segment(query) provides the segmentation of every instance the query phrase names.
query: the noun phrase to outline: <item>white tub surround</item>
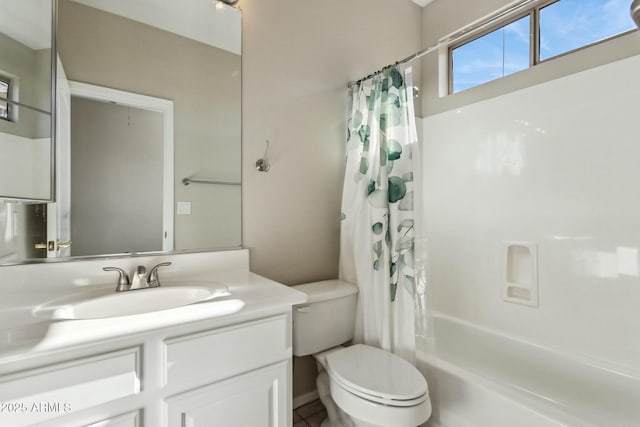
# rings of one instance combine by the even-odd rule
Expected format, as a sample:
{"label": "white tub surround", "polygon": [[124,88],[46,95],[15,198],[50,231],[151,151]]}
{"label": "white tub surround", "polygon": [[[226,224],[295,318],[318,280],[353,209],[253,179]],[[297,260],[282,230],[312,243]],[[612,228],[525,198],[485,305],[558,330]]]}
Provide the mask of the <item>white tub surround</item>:
{"label": "white tub surround", "polygon": [[524,427],[542,427],[553,426],[590,427],[605,426],[628,427],[637,426],[640,418],[640,373],[623,370],[602,361],[588,359],[524,341],[447,316],[436,314],[433,319],[437,349],[436,353],[419,353],[419,366],[426,372],[430,382],[435,411],[429,426],[510,427],[516,425]]}
{"label": "white tub surround", "polygon": [[[424,119],[424,175],[429,258],[434,310],[528,340],[609,361],[640,371],[640,335],[636,326],[640,320],[640,233],[640,200],[633,185],[640,180],[637,107],[640,96],[640,85],[631,84],[640,72],[640,55]],[[537,284],[537,308],[503,301],[504,281],[519,281],[505,275],[508,259],[505,242],[521,242],[537,256],[537,274],[529,280]],[[533,264],[528,272],[536,273]]]}
{"label": "white tub surround", "polygon": [[[0,401],[5,405],[0,412],[0,424],[20,426],[46,421],[47,425],[174,426],[185,420],[196,423],[206,420],[221,425],[284,426],[291,423],[291,306],[307,300],[304,294],[249,272],[247,250],[27,265],[0,268],[1,297],[5,303],[0,313],[3,326],[0,353]],[[34,308],[56,298],[107,286],[116,286],[115,275],[101,271],[103,266],[116,266],[131,271],[138,265],[150,266],[169,260],[174,264],[159,273],[169,287],[196,281],[201,286],[226,287],[227,292],[208,301],[166,310],[111,318],[53,321],[31,315]],[[248,405],[255,409],[250,414],[243,409]],[[154,292],[150,290],[124,292]]]}
{"label": "white tub surround", "polygon": [[[500,376],[499,382],[511,389],[523,388],[561,403],[561,410],[578,418],[578,423],[565,422],[570,426],[582,423],[610,426],[638,425],[640,414],[629,398],[640,401],[637,380],[640,369],[640,285],[640,200],[633,184],[640,181],[637,104],[640,97],[640,85],[632,84],[640,70],[639,55],[423,119],[424,176],[432,311],[523,341],[556,350],[558,357],[539,355],[535,346],[520,346],[521,352],[504,359],[502,349],[483,353],[487,364],[472,370],[481,377]],[[474,417],[464,413],[464,409],[490,407],[483,404],[486,394],[468,393],[462,398],[457,416],[475,420],[471,425],[496,427],[488,413]],[[442,368],[452,355],[436,341]],[[472,346],[454,354],[480,357]],[[632,378],[606,373],[609,366],[615,371],[632,374]],[[579,360],[595,360],[593,371]],[[534,354],[551,362],[543,363],[529,357]],[[455,365],[467,365],[473,361],[458,360]]]}

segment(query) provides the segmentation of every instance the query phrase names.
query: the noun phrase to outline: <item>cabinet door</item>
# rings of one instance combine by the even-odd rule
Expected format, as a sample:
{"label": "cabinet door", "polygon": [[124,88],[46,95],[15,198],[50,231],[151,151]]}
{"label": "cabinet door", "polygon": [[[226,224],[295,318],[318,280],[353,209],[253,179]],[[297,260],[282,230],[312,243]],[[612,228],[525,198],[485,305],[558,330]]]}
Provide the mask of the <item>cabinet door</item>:
{"label": "cabinet door", "polygon": [[86,426],[87,427],[140,427],[140,415],[139,411],[137,411],[106,419]]}
{"label": "cabinet door", "polygon": [[288,376],[289,362],[284,362],[191,391],[167,399],[168,427],[286,427],[288,423],[289,408],[287,402]]}

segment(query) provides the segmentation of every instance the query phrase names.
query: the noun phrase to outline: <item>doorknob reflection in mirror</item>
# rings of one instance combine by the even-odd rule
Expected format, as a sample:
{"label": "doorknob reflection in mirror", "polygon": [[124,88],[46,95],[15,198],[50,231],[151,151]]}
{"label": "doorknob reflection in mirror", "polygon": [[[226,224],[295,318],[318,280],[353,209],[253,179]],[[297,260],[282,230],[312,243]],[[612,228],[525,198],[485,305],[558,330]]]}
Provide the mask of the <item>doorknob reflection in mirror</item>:
{"label": "doorknob reflection in mirror", "polygon": [[64,248],[66,248],[71,247],[72,243],[72,241],[62,242],[58,241],[56,244],[57,249]]}
{"label": "doorknob reflection in mirror", "polygon": [[40,242],[34,245],[35,249],[45,249],[49,251],[59,250],[62,248],[66,248],[71,247],[72,243],[72,241],[63,242],[51,240],[45,243]]}
{"label": "doorknob reflection in mirror", "polygon": [[45,249],[49,251],[53,251],[55,247],[55,243],[54,241],[50,241],[42,243],[44,242],[37,243],[34,245],[35,249]]}

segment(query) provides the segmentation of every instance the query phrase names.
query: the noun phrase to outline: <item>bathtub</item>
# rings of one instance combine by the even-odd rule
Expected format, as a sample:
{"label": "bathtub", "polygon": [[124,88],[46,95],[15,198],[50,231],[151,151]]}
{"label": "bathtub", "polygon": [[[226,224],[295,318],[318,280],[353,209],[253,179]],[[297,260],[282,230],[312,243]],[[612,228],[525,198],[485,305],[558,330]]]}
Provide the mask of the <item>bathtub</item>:
{"label": "bathtub", "polygon": [[425,345],[433,349],[417,354],[418,368],[427,376],[434,412],[426,427],[556,427],[561,426],[640,427],[640,375],[627,369],[568,354],[527,342],[444,315],[433,315],[434,345]]}

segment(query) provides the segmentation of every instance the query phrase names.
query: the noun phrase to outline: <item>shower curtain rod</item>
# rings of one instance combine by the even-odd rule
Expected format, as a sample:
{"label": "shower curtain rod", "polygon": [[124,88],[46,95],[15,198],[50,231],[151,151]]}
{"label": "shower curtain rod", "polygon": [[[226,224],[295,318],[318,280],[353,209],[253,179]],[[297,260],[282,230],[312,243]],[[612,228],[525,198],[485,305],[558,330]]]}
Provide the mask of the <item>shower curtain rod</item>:
{"label": "shower curtain rod", "polygon": [[408,63],[434,52],[445,46],[451,45],[473,33],[479,31],[520,12],[524,9],[537,4],[550,1],[548,0],[518,0],[484,17],[441,39],[435,44],[392,64],[390,64],[367,76],[357,81],[348,82],[348,89],[358,84],[384,72],[388,68]]}

